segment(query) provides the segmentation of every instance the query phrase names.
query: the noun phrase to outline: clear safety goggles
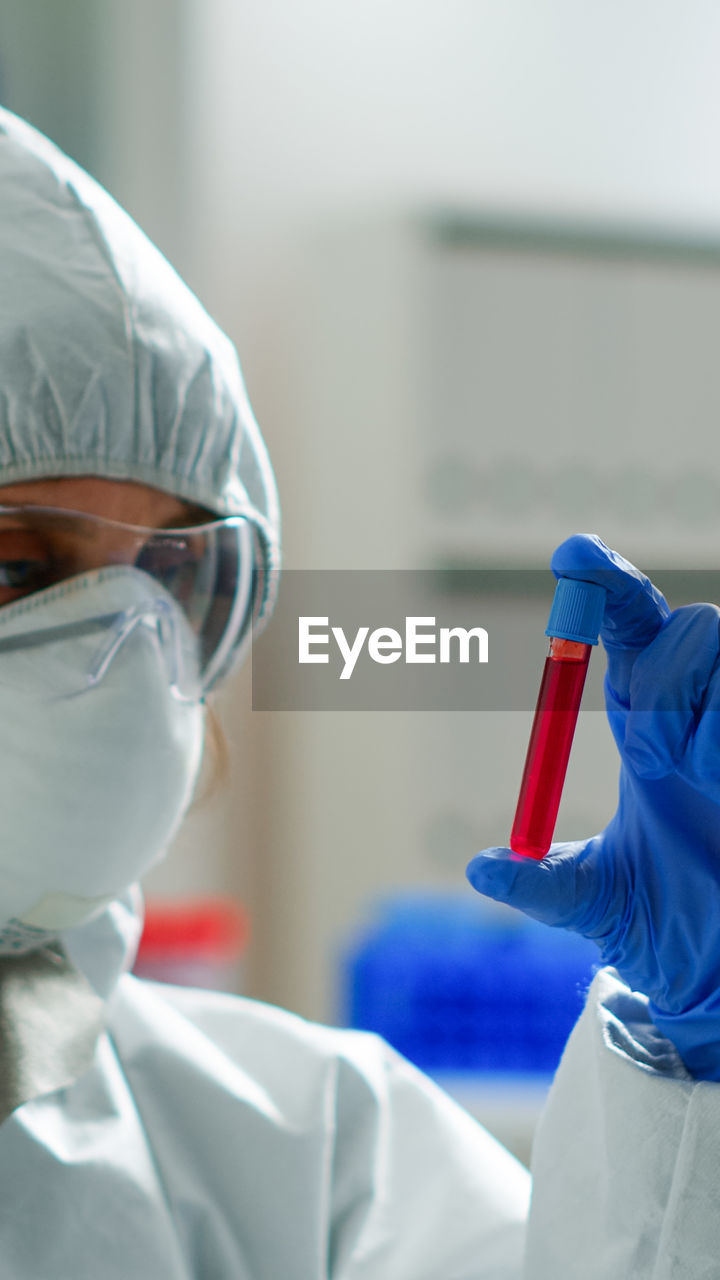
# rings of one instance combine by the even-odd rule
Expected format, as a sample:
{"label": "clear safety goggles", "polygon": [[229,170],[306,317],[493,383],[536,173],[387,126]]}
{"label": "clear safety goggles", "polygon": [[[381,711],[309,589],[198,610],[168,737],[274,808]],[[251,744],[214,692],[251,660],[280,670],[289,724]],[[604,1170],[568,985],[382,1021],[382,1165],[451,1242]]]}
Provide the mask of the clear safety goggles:
{"label": "clear safety goggles", "polygon": [[[71,510],[21,504],[0,506],[0,683],[44,685],[46,695],[71,696],[99,684],[125,643],[134,635],[153,636],[165,659],[170,684],[180,697],[202,698],[237,660],[239,645],[250,637],[255,591],[256,546],[253,525],[243,517],[230,517],[184,528],[144,528]],[[73,663],[57,661],[60,648],[73,643]],[[91,609],[83,598],[88,575],[92,578]],[[128,576],[120,566],[142,571]]]}

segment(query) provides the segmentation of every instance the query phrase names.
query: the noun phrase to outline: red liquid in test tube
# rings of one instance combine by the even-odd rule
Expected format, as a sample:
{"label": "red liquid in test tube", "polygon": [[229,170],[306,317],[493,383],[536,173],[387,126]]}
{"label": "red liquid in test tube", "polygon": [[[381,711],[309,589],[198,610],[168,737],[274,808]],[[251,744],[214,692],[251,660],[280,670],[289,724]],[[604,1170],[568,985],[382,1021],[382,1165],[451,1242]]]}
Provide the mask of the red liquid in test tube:
{"label": "red liquid in test tube", "polygon": [[592,647],[597,641],[606,592],[599,585],[560,578],[546,633],[551,637],[536,707],[510,842],[512,851],[540,860],[548,852],[553,836]]}

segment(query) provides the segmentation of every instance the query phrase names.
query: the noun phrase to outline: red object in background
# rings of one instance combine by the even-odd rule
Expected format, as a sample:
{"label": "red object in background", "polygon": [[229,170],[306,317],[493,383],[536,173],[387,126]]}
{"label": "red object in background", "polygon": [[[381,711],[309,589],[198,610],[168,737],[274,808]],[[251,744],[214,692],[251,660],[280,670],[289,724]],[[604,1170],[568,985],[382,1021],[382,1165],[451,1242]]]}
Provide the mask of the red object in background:
{"label": "red object in background", "polygon": [[548,852],[554,831],[592,646],[581,642],[553,637],[545,664],[529,743],[510,843],[512,851],[540,860]]}
{"label": "red object in background", "polygon": [[234,900],[221,897],[209,897],[200,899],[150,900],[146,902],[144,926],[134,970],[137,976],[183,985],[201,986],[216,989],[231,989],[234,984],[234,972],[238,961],[247,947],[250,933],[249,916],[245,909]]}

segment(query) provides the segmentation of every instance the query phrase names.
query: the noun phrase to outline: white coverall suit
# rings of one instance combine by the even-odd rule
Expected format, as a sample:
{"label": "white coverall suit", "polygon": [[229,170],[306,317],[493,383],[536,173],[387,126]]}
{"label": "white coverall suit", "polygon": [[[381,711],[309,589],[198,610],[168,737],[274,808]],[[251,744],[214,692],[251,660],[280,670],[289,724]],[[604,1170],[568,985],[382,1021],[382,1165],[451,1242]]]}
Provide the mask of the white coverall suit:
{"label": "white coverall suit", "polygon": [[648,1022],[644,998],[631,994],[609,970],[599,972],[559,1068],[536,1140],[529,1222],[530,1177],[525,1169],[442,1091],[373,1035],[314,1026],[284,1011],[233,996],[153,984],[127,974],[139,931],[136,897],[129,895],[98,918],[64,935],[66,951],[106,1001],[107,1032],[100,1039],[92,1067],[71,1086],[25,1103],[0,1126],[0,1273],[16,1280],[192,1280],[603,1280],[694,1280],[719,1274],[720,1234],[715,1177],[720,1101],[717,1085],[692,1082],[673,1049]]}

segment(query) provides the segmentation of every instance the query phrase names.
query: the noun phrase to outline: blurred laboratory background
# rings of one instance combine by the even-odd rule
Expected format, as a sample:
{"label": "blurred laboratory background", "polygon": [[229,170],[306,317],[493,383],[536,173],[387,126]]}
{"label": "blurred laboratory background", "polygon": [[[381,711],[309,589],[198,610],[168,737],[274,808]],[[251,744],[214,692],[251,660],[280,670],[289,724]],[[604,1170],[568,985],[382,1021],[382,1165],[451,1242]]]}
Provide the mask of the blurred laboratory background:
{"label": "blurred laboratory background", "polygon": [[[662,579],[662,569],[715,568],[719,487],[720,167],[717,163],[719,10],[713,0],[687,0],[682,9],[652,0],[355,0],[0,0],[0,101],[37,125],[103,182],[160,247],[237,344],[250,395],[277,471],[284,512],[285,563],[290,569],[498,569],[543,568],[557,542],[579,529],[593,532]],[[464,865],[479,847],[507,841],[531,717],[528,712],[253,712],[250,666],[220,695],[219,712],[230,746],[230,781],[217,796],[195,806],[169,858],[144,885],[157,910],[145,960],[150,970],[222,985],[317,1018],[375,1027],[426,1068],[456,1082],[456,1091],[525,1157],[537,1105],[578,1006],[594,956],[515,924],[464,889]],[[601,828],[614,811],[617,766],[602,713],[582,713],[556,836],[579,839]]]}

